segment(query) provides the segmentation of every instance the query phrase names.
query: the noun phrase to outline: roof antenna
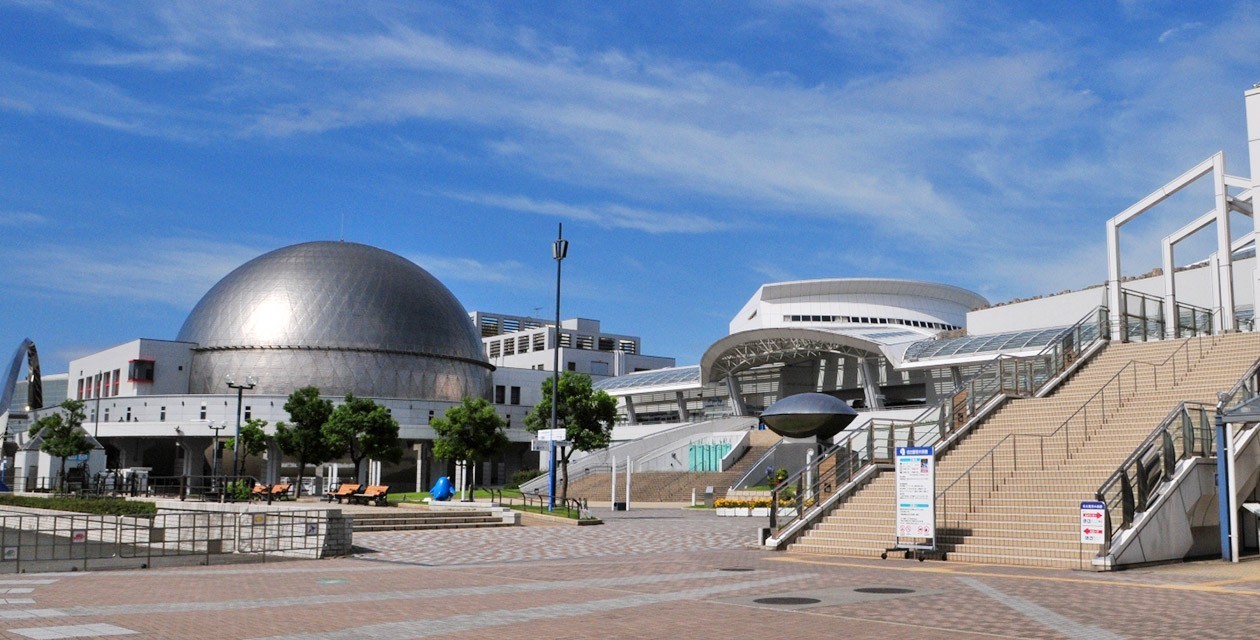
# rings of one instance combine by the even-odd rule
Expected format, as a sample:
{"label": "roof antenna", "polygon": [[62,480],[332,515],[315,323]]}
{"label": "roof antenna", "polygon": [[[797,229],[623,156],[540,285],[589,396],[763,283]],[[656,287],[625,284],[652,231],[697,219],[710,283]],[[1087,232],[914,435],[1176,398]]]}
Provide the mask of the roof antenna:
{"label": "roof antenna", "polygon": [[339,242],[344,242],[345,211],[344,213],[344,209],[341,213],[341,225],[339,237]]}

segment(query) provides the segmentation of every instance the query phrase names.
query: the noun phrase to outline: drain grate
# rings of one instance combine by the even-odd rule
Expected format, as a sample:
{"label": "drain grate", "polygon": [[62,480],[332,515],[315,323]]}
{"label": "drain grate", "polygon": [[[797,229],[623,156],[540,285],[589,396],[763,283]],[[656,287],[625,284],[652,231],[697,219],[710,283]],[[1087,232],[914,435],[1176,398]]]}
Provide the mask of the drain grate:
{"label": "drain grate", "polygon": [[730,572],[750,572],[755,570],[751,568],[740,568],[736,567],[734,568],[722,568],[718,569],[719,571]]}
{"label": "drain grate", "polygon": [[906,588],[884,587],[867,587],[863,588],[855,588],[854,591],[862,593],[879,594],[901,594],[914,593],[915,590]]}
{"label": "drain grate", "polygon": [[818,599],[803,597],[768,597],[756,599],[753,602],[760,604],[787,606],[816,604],[822,601]]}

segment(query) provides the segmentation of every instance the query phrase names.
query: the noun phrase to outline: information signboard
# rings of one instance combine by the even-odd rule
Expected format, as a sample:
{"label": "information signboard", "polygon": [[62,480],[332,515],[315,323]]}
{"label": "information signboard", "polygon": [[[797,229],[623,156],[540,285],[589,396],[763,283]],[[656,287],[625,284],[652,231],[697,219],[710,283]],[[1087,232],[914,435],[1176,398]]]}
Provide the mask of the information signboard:
{"label": "information signboard", "polygon": [[902,538],[935,538],[935,513],[934,504],[935,494],[934,447],[896,447],[895,455],[897,515],[897,537]]}
{"label": "information signboard", "polygon": [[1097,501],[1083,501],[1080,505],[1080,530],[1081,536],[1080,540],[1082,544],[1103,544],[1105,540],[1105,503]]}

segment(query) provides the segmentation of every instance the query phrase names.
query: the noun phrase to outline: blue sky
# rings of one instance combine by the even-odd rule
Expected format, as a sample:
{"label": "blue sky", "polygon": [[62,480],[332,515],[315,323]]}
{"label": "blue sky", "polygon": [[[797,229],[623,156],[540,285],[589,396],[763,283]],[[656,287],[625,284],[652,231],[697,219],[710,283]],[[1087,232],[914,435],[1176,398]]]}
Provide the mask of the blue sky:
{"label": "blue sky", "polygon": [[[173,338],[198,297],[232,268],[263,252],[297,242],[343,238],[381,247],[413,259],[443,280],[469,309],[550,315],[555,295],[550,245],[560,221],[573,245],[565,265],[564,315],[600,318],[608,331],[643,335],[645,352],[694,363],[760,283],[828,277],[910,277],[956,284],[998,301],[1096,284],[1105,278],[1103,224],[1113,214],[1219,149],[1226,150],[1231,174],[1247,176],[1242,93],[1260,79],[1260,6],[1253,2],[930,3],[907,0],[732,2],[363,3],[57,2],[0,0],[0,229],[7,249],[0,254],[0,337],[14,346],[27,335],[40,345],[46,371],[64,371],[66,359],[138,337]],[[1157,265],[1156,241],[1211,205],[1192,192],[1126,232],[1135,273]]]}

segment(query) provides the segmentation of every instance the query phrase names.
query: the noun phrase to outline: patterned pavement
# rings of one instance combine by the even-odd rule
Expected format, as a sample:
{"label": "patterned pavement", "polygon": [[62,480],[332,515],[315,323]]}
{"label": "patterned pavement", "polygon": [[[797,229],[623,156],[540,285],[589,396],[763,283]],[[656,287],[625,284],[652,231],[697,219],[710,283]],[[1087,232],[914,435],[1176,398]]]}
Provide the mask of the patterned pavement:
{"label": "patterned pavement", "polygon": [[432,532],[358,534],[355,558],[246,565],[6,576],[0,583],[0,638],[91,638],[102,637],[300,640],[446,638],[673,638],[730,640],[734,638],[978,638],[1079,639],[1239,638],[1260,635],[1260,562],[1202,562],[1105,574],[935,562],[833,558],[767,552],[748,547],[760,520],[718,518],[707,512],[665,509],[599,514],[608,524],[591,527],[551,526]]}

